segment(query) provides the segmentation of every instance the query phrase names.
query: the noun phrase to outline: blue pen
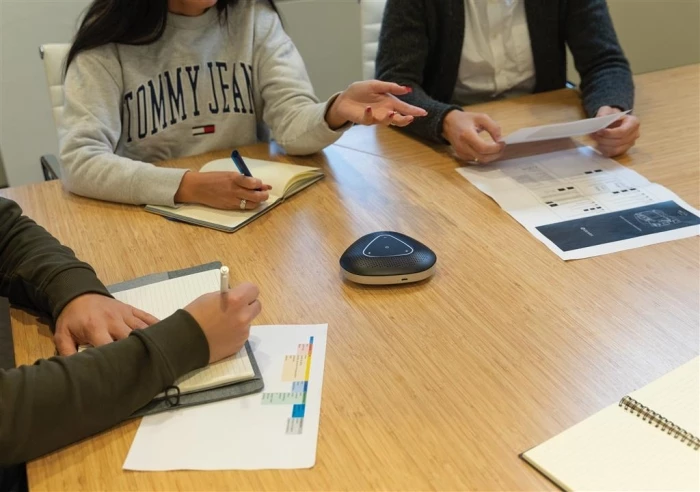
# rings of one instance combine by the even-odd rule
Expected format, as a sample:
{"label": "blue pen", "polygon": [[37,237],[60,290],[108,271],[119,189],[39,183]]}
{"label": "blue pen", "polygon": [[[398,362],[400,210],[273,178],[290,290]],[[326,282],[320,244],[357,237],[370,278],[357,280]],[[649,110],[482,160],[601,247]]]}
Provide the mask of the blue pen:
{"label": "blue pen", "polygon": [[[250,171],[244,161],[242,157],[237,150],[233,150],[231,154],[231,158],[236,166],[239,172],[243,175],[249,177],[253,177]],[[256,191],[262,191],[262,188],[257,188]]]}

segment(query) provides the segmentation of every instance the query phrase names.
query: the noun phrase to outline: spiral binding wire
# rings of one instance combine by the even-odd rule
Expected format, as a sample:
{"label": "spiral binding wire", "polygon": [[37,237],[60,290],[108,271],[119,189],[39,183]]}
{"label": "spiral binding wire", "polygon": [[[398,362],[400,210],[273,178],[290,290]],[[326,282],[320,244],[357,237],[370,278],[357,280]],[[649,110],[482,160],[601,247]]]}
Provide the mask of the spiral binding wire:
{"label": "spiral binding wire", "polygon": [[629,396],[625,396],[619,403],[619,406],[631,413],[635,414],[643,420],[665,432],[696,450],[700,450],[700,438],[687,431]]}

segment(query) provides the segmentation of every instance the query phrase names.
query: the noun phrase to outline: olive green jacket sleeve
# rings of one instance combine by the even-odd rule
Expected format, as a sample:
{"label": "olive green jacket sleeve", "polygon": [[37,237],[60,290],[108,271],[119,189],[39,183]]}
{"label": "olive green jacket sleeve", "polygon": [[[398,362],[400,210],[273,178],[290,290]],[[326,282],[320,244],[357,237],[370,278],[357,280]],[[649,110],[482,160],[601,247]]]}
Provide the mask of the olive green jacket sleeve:
{"label": "olive green jacket sleeve", "polygon": [[[34,364],[0,372],[0,467],[30,460],[106,429],[122,421],[181,376],[207,364],[209,356],[207,340],[196,321],[185,311],[180,310],[168,318],[144,330],[135,330],[127,339],[71,356],[41,360]],[[55,318],[66,304],[79,295],[90,292],[109,294],[89,266],[77,260],[70,249],[63,247],[43,229],[22,215],[18,205],[0,197],[0,295],[9,297],[13,304],[45,312]]]}
{"label": "olive green jacket sleeve", "polygon": [[77,296],[87,293],[109,294],[106,288],[97,278],[93,269],[87,264],[78,260],[72,250],[62,245],[45,230],[30,219],[23,216],[20,207],[10,200],[0,198],[0,295],[8,298],[13,305],[48,313],[54,320],[66,305]]}

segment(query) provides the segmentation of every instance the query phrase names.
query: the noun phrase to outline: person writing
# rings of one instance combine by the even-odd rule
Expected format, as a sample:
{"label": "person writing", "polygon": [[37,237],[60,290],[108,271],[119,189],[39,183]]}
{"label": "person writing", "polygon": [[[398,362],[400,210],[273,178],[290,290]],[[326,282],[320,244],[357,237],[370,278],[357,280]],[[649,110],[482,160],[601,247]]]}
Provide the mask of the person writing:
{"label": "person writing", "polygon": [[[606,115],[631,109],[633,105],[634,87],[628,61],[620,48],[605,0],[446,0],[442,1],[410,0],[388,0],[380,36],[376,67],[376,78],[410,87],[414,91],[401,97],[404,101],[427,110],[428,115],[406,128],[408,132],[437,143],[449,143],[461,159],[479,163],[493,162],[501,157],[505,145],[497,142],[501,137],[500,125],[486,114],[470,112],[469,105],[497,99],[564,88],[566,84],[566,45],[570,48],[581,79],[580,86],[584,110],[589,117]],[[610,127],[591,136],[605,156],[617,156],[629,150],[639,136],[640,122],[636,116],[628,113]],[[479,134],[487,131],[492,140],[483,140]]]}
{"label": "person writing", "polygon": [[[56,322],[55,342],[61,354],[74,354],[37,361],[34,365],[0,369],[0,486],[3,468],[33,459],[118,424],[186,373],[237,353],[247,340],[251,323],[261,311],[258,288],[251,284],[238,285],[224,294],[217,292],[204,295],[162,321],[112,298],[89,265],[78,260],[70,249],[62,245],[40,226],[21,214],[19,205],[0,197],[0,296],[7,296],[12,304],[44,313]],[[76,345],[89,342],[97,347],[76,354]]]}
{"label": "person writing", "polygon": [[124,203],[173,206],[177,203],[196,203],[222,209],[253,209],[268,198],[269,185],[234,172],[203,173],[153,166],[154,162],[266,141],[268,128],[275,141],[289,154],[302,155],[314,153],[336,141],[351,123],[405,126],[427,113],[396,98],[411,90],[393,83],[374,81],[356,82],[323,104],[318,102],[299,54],[284,28],[271,0],[94,0],[88,9],[66,59],[65,100],[60,133],[60,155],[64,184],[69,191],[83,196]]}

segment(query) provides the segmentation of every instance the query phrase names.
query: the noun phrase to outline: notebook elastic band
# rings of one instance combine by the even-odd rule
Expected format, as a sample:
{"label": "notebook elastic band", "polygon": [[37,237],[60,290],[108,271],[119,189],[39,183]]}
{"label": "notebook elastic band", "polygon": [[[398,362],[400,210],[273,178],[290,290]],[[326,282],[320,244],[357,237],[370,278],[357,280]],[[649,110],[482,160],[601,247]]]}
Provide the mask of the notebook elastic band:
{"label": "notebook elastic band", "polygon": [[171,407],[178,406],[180,403],[180,399],[181,393],[179,387],[174,385],[175,386],[170,386],[165,389],[165,399]]}

